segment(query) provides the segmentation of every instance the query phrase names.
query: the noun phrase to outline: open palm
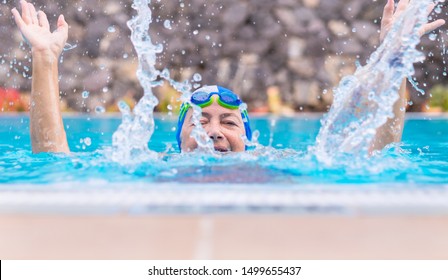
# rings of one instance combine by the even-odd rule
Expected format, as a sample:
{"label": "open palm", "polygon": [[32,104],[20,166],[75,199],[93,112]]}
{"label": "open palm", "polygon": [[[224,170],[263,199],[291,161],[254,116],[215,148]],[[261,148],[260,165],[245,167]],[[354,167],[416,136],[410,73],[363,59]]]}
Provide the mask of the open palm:
{"label": "open palm", "polygon": [[[384,8],[381,24],[381,28],[380,41],[383,41],[386,35],[392,27],[396,19],[405,11],[409,4],[410,0],[400,0],[396,8],[394,6],[394,0],[387,0],[387,4]],[[434,30],[445,24],[445,20],[439,18],[438,20],[430,22],[424,25],[419,31],[419,35],[421,36]],[[431,13],[435,6],[435,4],[430,4],[428,8],[428,14]]]}
{"label": "open palm", "polygon": [[46,15],[43,11],[36,12],[34,5],[23,0],[21,2],[22,15],[14,8],[12,11],[15,21],[23,36],[31,46],[33,52],[49,51],[57,57],[61,54],[68,36],[68,25],[63,16],[64,15],[60,15],[57,22],[57,29],[53,32],[50,31],[50,26]]}

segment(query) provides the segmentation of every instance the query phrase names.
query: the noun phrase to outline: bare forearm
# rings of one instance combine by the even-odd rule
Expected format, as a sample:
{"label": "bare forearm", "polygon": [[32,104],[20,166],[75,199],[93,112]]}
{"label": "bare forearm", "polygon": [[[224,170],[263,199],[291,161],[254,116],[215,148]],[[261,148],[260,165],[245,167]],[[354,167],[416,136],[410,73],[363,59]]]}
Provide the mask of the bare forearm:
{"label": "bare forearm", "polygon": [[401,141],[402,134],[404,126],[405,111],[406,105],[406,95],[405,97],[406,89],[406,80],[404,80],[399,90],[399,98],[394,105],[393,110],[394,114],[394,118],[389,118],[384,125],[377,129],[376,135],[371,147],[370,151],[376,150],[380,150],[390,143],[397,142]]}
{"label": "bare forearm", "polygon": [[33,153],[46,152],[57,152],[68,153],[69,151],[60,109],[58,77],[58,58],[50,52],[39,52],[33,52],[33,72],[30,117],[30,130]]}

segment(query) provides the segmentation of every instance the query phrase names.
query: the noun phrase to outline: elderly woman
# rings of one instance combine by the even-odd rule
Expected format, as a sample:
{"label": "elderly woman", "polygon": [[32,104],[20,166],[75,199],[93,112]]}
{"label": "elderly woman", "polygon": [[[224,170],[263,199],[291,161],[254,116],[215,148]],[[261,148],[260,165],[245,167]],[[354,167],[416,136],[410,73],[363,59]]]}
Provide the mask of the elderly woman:
{"label": "elderly woman", "polygon": [[[56,30],[51,32],[49,23],[45,13],[41,11],[36,11],[34,5],[21,0],[21,16],[15,7],[12,11],[17,25],[32,49],[33,70],[30,118],[30,129],[33,152],[57,152],[68,153],[69,149],[59,106],[58,63],[68,36],[68,25],[62,14],[58,17]],[[193,151],[197,146],[195,139],[190,137],[194,124],[191,119],[192,113],[190,103],[202,107],[201,123],[213,143],[215,150],[222,152],[240,152],[246,149],[242,135],[250,140],[251,133],[247,111],[239,105],[243,102],[232,91],[218,86],[211,86],[202,88],[194,92],[189,103],[183,104],[178,121],[177,140],[181,151]],[[401,140],[401,132],[403,128],[404,112],[398,109],[405,103],[404,82],[400,92],[400,98],[394,107],[395,117],[377,130],[372,149],[380,149],[389,143]],[[410,0],[401,0],[395,9],[393,0],[387,0],[383,13],[380,39],[383,39],[392,26],[395,20],[408,6]],[[421,36],[445,24],[444,20],[437,20],[424,25],[421,30]],[[430,7],[430,11],[435,7]]]}

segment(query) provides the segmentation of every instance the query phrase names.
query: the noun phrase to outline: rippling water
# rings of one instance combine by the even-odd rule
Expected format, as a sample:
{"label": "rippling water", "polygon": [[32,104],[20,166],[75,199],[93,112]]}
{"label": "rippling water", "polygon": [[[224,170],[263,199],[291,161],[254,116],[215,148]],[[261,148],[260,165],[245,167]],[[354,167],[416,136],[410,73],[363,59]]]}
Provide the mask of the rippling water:
{"label": "rippling water", "polygon": [[[271,126],[271,118],[254,118],[253,127],[260,131],[259,146],[253,151],[223,155],[197,154],[179,154],[172,129],[175,125],[175,119],[156,118],[156,131],[148,146],[159,154],[157,158],[133,165],[121,165],[111,160],[111,136],[121,121],[117,118],[92,118],[87,116],[69,117],[65,119],[70,148],[74,152],[70,155],[46,154],[32,154],[30,144],[28,128],[28,118],[24,116],[0,118],[0,170],[2,174],[0,182],[17,184],[31,183],[80,182],[99,180],[107,182],[120,182],[131,186],[133,182],[182,182],[187,183],[212,182],[272,184],[317,184],[404,183],[419,185],[448,183],[448,138],[448,118],[424,119],[407,119],[402,144],[392,145],[387,149],[367,159],[347,159],[331,166],[322,166],[315,157],[307,152],[308,147],[312,145],[320,127],[319,117],[277,118],[275,126]],[[267,146],[271,141],[273,146]]]}

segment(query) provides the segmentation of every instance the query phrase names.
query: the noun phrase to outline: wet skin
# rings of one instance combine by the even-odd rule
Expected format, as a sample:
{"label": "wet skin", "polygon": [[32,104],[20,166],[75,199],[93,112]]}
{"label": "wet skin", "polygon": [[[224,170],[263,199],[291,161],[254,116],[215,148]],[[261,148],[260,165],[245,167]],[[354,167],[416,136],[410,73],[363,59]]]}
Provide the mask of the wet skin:
{"label": "wet skin", "polygon": [[[202,117],[200,118],[200,122],[207,134],[213,142],[215,150],[222,152],[240,152],[245,151],[245,145],[242,138],[245,134],[245,130],[244,125],[240,111],[238,109],[232,110],[219,105],[216,100],[216,96],[213,96],[213,103],[209,106],[202,108]],[[188,110],[182,129],[181,138],[181,151],[188,152],[195,150],[198,146],[194,138],[190,137],[191,133],[195,126],[192,121],[193,109]]]}

